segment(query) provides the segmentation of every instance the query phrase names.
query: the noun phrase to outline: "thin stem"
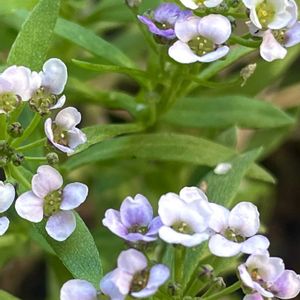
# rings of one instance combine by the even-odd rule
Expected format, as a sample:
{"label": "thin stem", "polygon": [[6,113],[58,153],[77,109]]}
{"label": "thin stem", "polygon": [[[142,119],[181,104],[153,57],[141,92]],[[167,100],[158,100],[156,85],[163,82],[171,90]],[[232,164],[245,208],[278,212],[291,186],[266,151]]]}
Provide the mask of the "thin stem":
{"label": "thin stem", "polygon": [[2,140],[6,139],[6,128],[7,124],[6,121],[6,114],[0,114],[0,140]]}
{"label": "thin stem", "polygon": [[25,156],[25,158],[24,156],[25,160],[32,161],[44,161],[48,159],[45,157],[35,157]]}
{"label": "thin stem", "polygon": [[12,146],[16,147],[16,146],[20,145],[23,141],[31,135],[39,124],[41,120],[41,116],[40,115],[36,113],[34,117],[31,122],[25,130],[22,136],[15,140],[12,144]]}
{"label": "thin stem", "polygon": [[6,180],[10,180],[12,177],[10,168],[8,166],[4,166],[3,168],[5,175]]}
{"label": "thin stem", "polygon": [[27,189],[31,189],[31,185],[30,183],[19,170],[18,168],[13,166],[14,165],[9,165],[9,168],[12,176],[16,181],[20,183]]}
{"label": "thin stem", "polygon": [[241,284],[239,281],[237,282],[223,290],[213,295],[206,297],[200,299],[205,300],[217,300],[221,299],[221,297],[231,294],[236,291],[240,289],[241,288]]}
{"label": "thin stem", "polygon": [[17,151],[25,151],[30,150],[37,147],[42,145],[46,142],[46,138],[42,138],[32,143],[16,148]]}
{"label": "thin stem", "polygon": [[176,245],[175,248],[174,267],[174,278],[176,283],[179,284],[182,282],[183,272],[184,262],[186,250],[186,248],[180,245]]}
{"label": "thin stem", "polygon": [[242,37],[232,34],[230,38],[230,42],[236,43],[250,48],[258,48],[260,46],[261,42],[262,41],[257,41],[245,39]]}

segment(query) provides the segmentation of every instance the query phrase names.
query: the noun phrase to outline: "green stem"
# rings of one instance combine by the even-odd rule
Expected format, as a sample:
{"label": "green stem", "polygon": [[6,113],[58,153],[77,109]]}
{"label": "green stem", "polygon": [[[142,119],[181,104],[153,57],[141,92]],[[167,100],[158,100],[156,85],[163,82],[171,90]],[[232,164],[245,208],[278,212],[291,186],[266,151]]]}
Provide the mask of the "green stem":
{"label": "green stem", "polygon": [[185,259],[186,248],[180,245],[176,245],[173,247],[175,247],[174,266],[174,277],[175,283],[180,284],[181,284],[183,276],[184,259]]}
{"label": "green stem", "polygon": [[22,136],[15,140],[11,145],[15,147],[19,145],[33,133],[36,128],[39,124],[41,120],[42,119],[40,115],[36,113],[34,117],[31,122],[25,130]]}
{"label": "green stem", "polygon": [[245,39],[239,36],[232,34],[230,38],[230,42],[233,42],[234,44],[238,44],[251,48],[258,48],[260,46],[261,42],[262,41],[257,41]]}
{"label": "green stem", "polygon": [[16,148],[17,151],[26,151],[37,147],[42,145],[46,142],[46,138],[42,138],[32,143]]}
{"label": "green stem", "polygon": [[7,124],[6,119],[6,114],[0,114],[0,140],[2,140],[6,139],[6,128]]}
{"label": "green stem", "polygon": [[9,165],[9,167],[12,177],[18,182],[22,184],[25,188],[29,190],[31,189],[31,185],[30,183],[18,169],[19,168],[12,166],[14,165]]}
{"label": "green stem", "polygon": [[33,157],[25,156],[25,158],[24,156],[25,160],[32,161],[44,161],[48,159],[45,157]]}
{"label": "green stem", "polygon": [[202,300],[217,300],[221,299],[221,297],[231,294],[236,291],[240,289],[241,288],[241,284],[239,281],[221,291],[213,295],[206,297],[202,298]]}
{"label": "green stem", "polygon": [[9,167],[8,166],[4,166],[3,168],[5,175],[6,180],[8,180],[12,179],[11,171]]}

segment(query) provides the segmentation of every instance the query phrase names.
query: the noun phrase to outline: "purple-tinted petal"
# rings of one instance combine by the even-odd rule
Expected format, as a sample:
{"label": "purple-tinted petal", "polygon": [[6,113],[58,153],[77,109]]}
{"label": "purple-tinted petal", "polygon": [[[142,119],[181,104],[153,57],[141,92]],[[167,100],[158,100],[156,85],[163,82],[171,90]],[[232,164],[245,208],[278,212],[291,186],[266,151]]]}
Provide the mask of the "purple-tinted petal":
{"label": "purple-tinted petal", "polygon": [[127,235],[123,237],[126,240],[132,242],[142,241],[147,242],[151,242],[156,240],[158,238],[154,236],[150,236],[139,233],[128,233]]}
{"label": "purple-tinted petal", "polygon": [[70,130],[80,123],[81,119],[81,115],[79,111],[76,108],[72,107],[67,107],[59,112],[56,117],[55,120],[55,124],[56,124],[65,130]]}
{"label": "purple-tinted petal", "polygon": [[179,16],[181,12],[180,8],[175,4],[173,3],[164,3],[160,5],[154,10],[154,20],[160,23],[165,24],[174,25]]}
{"label": "purple-tinted petal", "polygon": [[19,216],[25,219],[35,223],[42,221],[43,217],[43,207],[44,203],[43,199],[40,198],[35,195],[32,191],[29,191],[24,193],[19,196],[15,203],[15,208]]}
{"label": "purple-tinted petal", "polygon": [[128,249],[130,250],[122,251],[118,258],[118,268],[129,274],[134,275],[134,274],[143,270],[147,267],[147,260],[143,253],[140,252],[134,249]]}
{"label": "purple-tinted petal", "polygon": [[154,294],[158,289],[158,288],[166,282],[170,275],[170,272],[167,266],[161,264],[157,264],[152,267],[150,271],[148,282],[145,288],[138,292],[135,292],[131,293],[132,296],[138,298],[145,298],[150,296]]}
{"label": "purple-tinted petal", "polygon": [[247,269],[245,264],[241,264],[243,265],[238,266],[238,271],[240,280],[242,281],[244,285],[245,285],[249,288],[253,289],[254,283],[253,279],[252,278]]}
{"label": "purple-tinted petal", "polygon": [[97,291],[92,284],[84,280],[74,279],[66,282],[62,287],[60,291],[60,300],[97,300]]}
{"label": "purple-tinted petal", "polygon": [[141,226],[148,226],[151,221],[153,217],[153,210],[151,205],[147,199],[143,195],[137,194],[134,198],[130,197],[128,197],[123,201],[120,209],[120,213],[122,222],[125,226],[129,228],[136,225]]}
{"label": "purple-tinted petal", "polygon": [[48,194],[61,188],[63,183],[63,179],[59,172],[55,169],[52,167],[48,165],[42,165],[44,166],[40,166],[37,170],[37,174],[34,175],[32,179],[32,190],[35,195],[41,198],[43,198]]}
{"label": "purple-tinted petal", "polygon": [[46,230],[49,235],[50,236],[54,239],[58,241],[63,241],[67,239],[74,231],[76,227],[76,220],[75,216],[72,211],[60,211],[49,218],[46,224]]}
{"label": "purple-tinted petal", "polygon": [[158,216],[154,218],[149,225],[148,230],[149,231],[145,234],[148,236],[155,235],[159,234],[158,233],[159,228],[163,225],[161,220],[159,216]]}
{"label": "purple-tinted petal", "polygon": [[84,184],[77,182],[76,183],[72,183],[65,186],[63,190],[63,194],[62,201],[60,207],[60,209],[65,210],[70,210],[76,208],[82,204],[85,201],[88,194],[88,187]]}
{"label": "purple-tinted petal", "polygon": [[291,299],[295,297],[299,294],[300,290],[300,276],[293,271],[289,270],[285,270],[282,274],[276,281],[271,288],[274,293],[278,298],[283,299]]}
{"label": "purple-tinted petal", "polygon": [[259,293],[255,293],[255,294],[246,295],[243,299],[244,300],[264,300],[264,299]]}
{"label": "purple-tinted petal", "polygon": [[127,229],[123,224],[121,221],[121,219],[119,211],[112,209],[108,209],[105,213],[105,217],[102,221],[103,225],[105,226],[115,234],[122,238],[124,238],[126,237],[128,233]]}
{"label": "purple-tinted petal", "polygon": [[1,180],[0,182],[0,213],[2,213],[9,209],[9,208],[12,204],[15,198],[15,190],[13,185],[9,183],[3,183]]}
{"label": "purple-tinted petal", "polygon": [[291,47],[299,43],[300,43],[300,22],[297,22],[295,25],[288,30],[287,31],[285,34],[285,40],[286,38],[284,45],[286,47]]}
{"label": "purple-tinted petal", "polygon": [[117,300],[124,300],[129,291],[132,278],[133,277],[117,269],[115,269],[115,270],[105,275],[100,282],[100,288],[103,293],[108,296],[112,299]]}
{"label": "purple-tinted petal", "polygon": [[4,235],[5,233],[8,229],[9,225],[10,222],[8,218],[4,216],[5,217],[0,217],[0,236]]}

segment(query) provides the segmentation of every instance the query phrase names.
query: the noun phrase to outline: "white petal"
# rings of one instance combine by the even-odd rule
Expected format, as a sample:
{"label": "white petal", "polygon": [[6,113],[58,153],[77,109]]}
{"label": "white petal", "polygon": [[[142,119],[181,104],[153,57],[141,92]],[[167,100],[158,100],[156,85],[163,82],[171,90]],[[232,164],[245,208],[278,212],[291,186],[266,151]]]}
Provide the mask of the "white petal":
{"label": "white petal", "polygon": [[228,218],[229,226],[230,228],[234,229],[235,233],[242,235],[244,237],[249,237],[255,235],[258,231],[260,224],[259,218],[259,214],[258,210],[256,206],[249,202],[240,202],[232,209],[229,215],[229,220]]}
{"label": "white petal", "polygon": [[59,112],[56,117],[55,120],[55,124],[56,124],[66,130],[68,130],[73,129],[76,125],[80,123],[81,119],[81,115],[79,111],[76,108],[72,107],[67,107]]}
{"label": "white petal", "polygon": [[169,227],[165,226],[162,226],[159,230],[159,235],[161,239],[170,244],[180,244],[185,246],[186,247],[193,247],[200,244],[205,241],[208,240],[209,236],[208,232],[189,234],[185,234],[177,232],[173,229]]}
{"label": "white petal", "polygon": [[9,225],[10,222],[8,218],[4,216],[5,217],[0,217],[0,236],[4,235],[5,233],[8,229]]}
{"label": "white petal", "polygon": [[86,137],[85,133],[83,133],[80,129],[76,128],[73,129],[68,131],[67,136],[68,134],[68,144],[71,149],[76,149],[77,147],[78,146],[85,143],[87,141],[87,137]]}
{"label": "white petal", "polygon": [[300,43],[300,22],[297,22],[296,24],[287,31],[285,35],[286,39],[285,45],[283,46],[287,47],[291,47],[299,43]]}
{"label": "white petal", "polygon": [[102,292],[106,295],[110,297],[110,299],[117,300],[123,300],[129,292],[132,279],[132,276],[127,273],[122,271],[117,268],[103,277],[100,282],[100,288]]}
{"label": "white petal", "polygon": [[55,169],[52,167],[48,165],[42,165],[44,166],[40,166],[37,170],[37,174],[34,175],[32,179],[32,190],[34,194],[41,198],[43,198],[48,194],[61,188],[63,184],[63,179],[59,172]]}
{"label": "white petal", "polygon": [[76,227],[76,219],[72,211],[60,211],[49,218],[46,224],[46,230],[49,235],[50,236],[54,239],[58,241],[63,241],[67,239],[74,231]]}
{"label": "white petal", "polygon": [[84,280],[74,279],[66,282],[62,287],[60,291],[60,300],[97,300],[97,291],[92,284]]}
{"label": "white petal", "polygon": [[241,264],[243,265],[238,266],[238,270],[240,279],[242,280],[243,284],[250,288],[253,288],[253,283],[254,283],[251,276],[248,271],[245,264]]}
{"label": "white petal", "polygon": [[193,10],[198,8],[200,6],[196,4],[194,0],[180,0],[180,1],[184,6]]}
{"label": "white petal", "polygon": [[143,253],[140,252],[134,249],[128,249],[130,250],[122,251],[120,254],[118,258],[118,268],[130,274],[134,275],[134,274],[143,270],[147,267],[147,260]]}
{"label": "white petal", "polygon": [[236,255],[240,252],[241,248],[241,244],[233,242],[228,240],[224,237],[222,235],[216,234],[211,237],[209,241],[209,248],[212,254],[213,254],[220,257],[231,257]]}
{"label": "white petal", "polygon": [[64,63],[60,60],[56,58],[52,58],[45,62],[43,66],[42,79],[42,85],[47,88],[48,88],[50,92],[57,95],[62,93],[66,84],[68,75],[67,73],[67,69]]}
{"label": "white petal", "polygon": [[260,54],[265,61],[271,62],[277,59],[282,59],[286,56],[287,52],[287,51],[284,47],[280,45],[273,35],[271,31],[266,31],[263,37],[263,41],[260,47]]}
{"label": "white petal", "polygon": [[50,118],[46,119],[46,120],[44,124],[44,130],[47,137],[51,143],[54,143],[54,136],[52,128],[52,122],[51,118]]}
{"label": "white petal", "polygon": [[32,191],[28,191],[19,196],[15,203],[15,208],[19,216],[20,216],[25,219],[35,223],[42,221],[43,217],[43,207],[44,203],[43,199],[40,198],[35,195]]}
{"label": "white petal", "polygon": [[222,0],[207,0],[203,2],[205,3],[204,4],[205,6],[210,8],[215,7],[219,5],[224,1]]}
{"label": "white petal", "polygon": [[179,194],[180,198],[186,202],[187,203],[189,203],[195,200],[203,200],[208,201],[207,197],[204,192],[200,189],[196,187],[185,187],[181,189]]}
{"label": "white petal", "polygon": [[179,63],[187,64],[197,62],[199,57],[196,55],[194,53],[187,44],[181,41],[177,41],[169,48],[168,52],[169,56]]}
{"label": "white petal", "polygon": [[88,187],[84,184],[77,182],[75,183],[71,183],[65,186],[64,190],[63,188],[63,193],[62,202],[60,206],[60,209],[65,210],[70,210],[76,208],[82,204],[86,199],[88,194]]}
{"label": "white petal", "polygon": [[212,214],[210,219],[209,222],[209,227],[215,231],[216,232],[220,233],[226,230],[228,227],[229,210],[226,208],[220,205],[214,203],[210,203],[210,206],[212,210]]}
{"label": "white petal", "polygon": [[178,39],[185,43],[198,36],[199,36],[198,27],[201,18],[194,16],[181,20],[176,22],[174,27],[175,33]]}
{"label": "white petal", "polygon": [[63,95],[56,101],[58,102],[49,109],[53,109],[51,110],[57,109],[63,107],[66,101],[66,97],[67,96]]}
{"label": "white petal", "polygon": [[231,25],[228,19],[222,15],[210,14],[210,15],[203,17],[199,22],[198,27],[198,31],[201,36],[205,37],[214,42],[214,43],[219,45],[222,44],[228,40],[231,34]]}
{"label": "white petal", "polygon": [[13,185],[9,183],[3,183],[1,180],[0,182],[0,213],[2,213],[9,209],[15,198],[15,190]]}
{"label": "white petal", "polygon": [[242,247],[241,251],[244,253],[249,254],[259,254],[264,253],[264,251],[268,249],[270,244],[269,240],[265,237],[261,235],[256,235],[252,237],[251,237],[242,243]]}
{"label": "white petal", "polygon": [[215,61],[222,58],[228,54],[230,49],[228,46],[220,46],[222,47],[218,47],[217,49],[202,56],[198,56],[198,61],[201,62],[207,63]]}

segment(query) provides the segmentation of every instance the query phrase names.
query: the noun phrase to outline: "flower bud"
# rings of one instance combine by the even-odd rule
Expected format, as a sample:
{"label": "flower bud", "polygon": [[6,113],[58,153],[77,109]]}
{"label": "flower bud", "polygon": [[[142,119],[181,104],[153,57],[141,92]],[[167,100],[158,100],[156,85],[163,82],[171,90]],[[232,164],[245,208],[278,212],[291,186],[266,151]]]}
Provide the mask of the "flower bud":
{"label": "flower bud", "polygon": [[24,155],[21,153],[17,153],[17,152],[13,154],[11,158],[12,163],[16,166],[20,166],[24,160]]}
{"label": "flower bud", "polygon": [[59,163],[59,159],[58,154],[54,152],[49,152],[51,153],[48,153],[46,157],[49,165],[51,165],[51,166]]}
{"label": "flower bud", "polygon": [[214,270],[212,266],[207,264],[206,265],[202,265],[199,269],[199,271],[198,275],[199,279],[203,279],[203,280],[205,279],[210,280],[215,277],[214,272]]}
{"label": "flower bud", "polygon": [[19,122],[15,122],[11,124],[10,124],[7,129],[7,132],[11,137],[16,138],[22,136],[22,135],[24,131],[23,127],[22,126]]}
{"label": "flower bud", "polygon": [[7,148],[8,148],[8,144],[6,140],[0,140],[0,152],[6,152]]}
{"label": "flower bud", "polygon": [[2,167],[6,166],[9,161],[8,157],[6,156],[4,156],[0,155],[0,167]]}

